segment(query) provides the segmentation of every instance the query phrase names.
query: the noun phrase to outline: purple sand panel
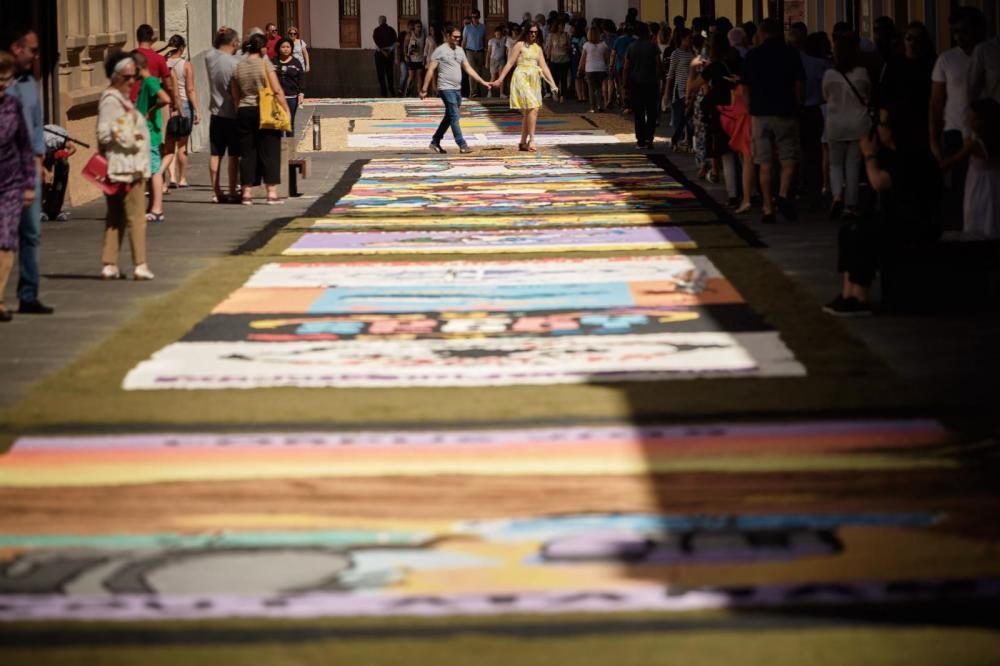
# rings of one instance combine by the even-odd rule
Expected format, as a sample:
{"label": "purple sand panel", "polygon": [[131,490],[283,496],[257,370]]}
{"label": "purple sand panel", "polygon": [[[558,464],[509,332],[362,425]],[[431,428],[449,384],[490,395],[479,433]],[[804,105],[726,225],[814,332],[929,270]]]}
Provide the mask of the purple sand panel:
{"label": "purple sand panel", "polygon": [[389,248],[411,248],[415,251],[430,248],[455,249],[462,246],[489,249],[528,247],[575,246],[579,247],[640,244],[649,245],[663,245],[693,244],[687,233],[681,227],[612,227],[604,228],[469,231],[422,231],[314,232],[306,233],[289,249],[293,252],[307,250],[385,250]]}

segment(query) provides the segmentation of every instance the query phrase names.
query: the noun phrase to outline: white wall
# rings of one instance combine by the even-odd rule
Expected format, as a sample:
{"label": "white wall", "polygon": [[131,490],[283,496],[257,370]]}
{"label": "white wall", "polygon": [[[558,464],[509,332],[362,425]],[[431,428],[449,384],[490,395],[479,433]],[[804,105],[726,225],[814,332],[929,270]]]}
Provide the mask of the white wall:
{"label": "white wall", "polygon": [[[597,17],[612,19],[617,23],[623,21],[630,5],[638,7],[638,0],[586,0],[586,19]],[[547,15],[550,10],[556,7],[556,3],[549,0],[543,3],[536,0],[510,0],[508,4],[510,20],[520,22],[524,12],[531,12],[532,16],[541,13]]]}
{"label": "white wall", "polygon": [[327,0],[317,0],[310,3],[310,32],[313,37],[309,47],[332,49],[339,48],[339,2]]}

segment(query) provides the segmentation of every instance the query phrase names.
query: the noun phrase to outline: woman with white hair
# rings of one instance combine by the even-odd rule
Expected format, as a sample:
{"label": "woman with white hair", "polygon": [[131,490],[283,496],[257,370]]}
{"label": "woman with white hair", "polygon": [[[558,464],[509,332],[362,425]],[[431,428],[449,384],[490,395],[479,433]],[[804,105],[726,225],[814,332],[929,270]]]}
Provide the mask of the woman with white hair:
{"label": "woman with white hair", "polygon": [[745,58],[748,51],[747,42],[747,35],[744,29],[740,27],[733,27],[727,34],[729,42],[733,49],[735,49],[741,58]]}
{"label": "woman with white hair", "polygon": [[98,150],[107,162],[107,182],[113,189],[106,192],[107,213],[102,258],[103,267],[101,277],[105,279],[116,279],[121,276],[118,264],[121,242],[128,231],[134,267],[132,276],[137,280],[151,280],[154,276],[147,265],[146,250],[145,182],[151,174],[150,137],[146,120],[136,109],[129,99],[130,90],[138,74],[136,62],[125,52],[116,52],[105,60],[105,72],[111,83],[101,94],[98,106],[97,133]]}

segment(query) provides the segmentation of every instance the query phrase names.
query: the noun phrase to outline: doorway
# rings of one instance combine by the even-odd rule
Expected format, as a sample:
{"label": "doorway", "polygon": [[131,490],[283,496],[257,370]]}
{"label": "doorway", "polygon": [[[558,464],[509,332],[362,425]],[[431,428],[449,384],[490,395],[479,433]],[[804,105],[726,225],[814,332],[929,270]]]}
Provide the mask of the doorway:
{"label": "doorway", "polygon": [[448,25],[463,26],[464,19],[476,8],[478,3],[474,0],[430,0],[428,8],[428,22],[443,26]]}

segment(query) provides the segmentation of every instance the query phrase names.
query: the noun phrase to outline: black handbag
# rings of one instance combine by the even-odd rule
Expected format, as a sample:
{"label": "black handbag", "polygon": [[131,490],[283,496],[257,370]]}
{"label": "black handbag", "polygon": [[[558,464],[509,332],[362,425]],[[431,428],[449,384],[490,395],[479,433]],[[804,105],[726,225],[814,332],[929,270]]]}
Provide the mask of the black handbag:
{"label": "black handbag", "polygon": [[181,115],[174,115],[169,118],[166,129],[168,134],[173,137],[187,137],[192,133],[193,125],[191,118]]}

